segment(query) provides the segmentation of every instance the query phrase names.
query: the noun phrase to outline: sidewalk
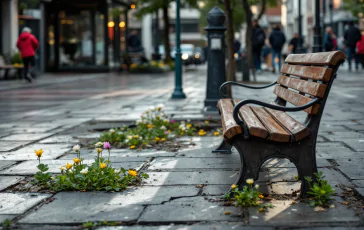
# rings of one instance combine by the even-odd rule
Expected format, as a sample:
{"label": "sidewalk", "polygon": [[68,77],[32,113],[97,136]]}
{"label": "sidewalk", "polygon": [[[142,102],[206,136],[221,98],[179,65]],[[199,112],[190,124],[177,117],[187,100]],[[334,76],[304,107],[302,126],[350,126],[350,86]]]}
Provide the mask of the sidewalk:
{"label": "sidewalk", "polygon": [[[321,229],[363,229],[363,203],[359,201],[364,195],[364,101],[364,77],[362,73],[350,73],[342,68],[335,81],[322,118],[317,146],[317,160],[319,168],[336,191],[335,207],[323,212],[316,212],[306,203],[293,204],[289,194],[299,189],[300,183],[296,181],[297,171],[289,161],[273,159],[266,162],[258,180],[264,193],[277,195],[271,202],[275,207],[264,213],[259,213],[255,207],[244,210],[231,206],[223,206],[216,200],[234,183],[240,168],[240,158],[235,150],[232,155],[212,154],[211,150],[219,144],[223,137],[196,137],[179,139],[188,143],[192,140],[196,144],[176,152],[149,150],[137,151],[125,149],[113,149],[111,162],[127,168],[134,168],[149,174],[150,178],[141,186],[118,193],[92,192],[61,192],[54,194],[31,192],[12,192],[15,185],[36,172],[33,149],[43,148],[45,152],[43,163],[49,163],[51,171],[58,172],[58,167],[74,157],[70,150],[74,144],[83,143],[84,138],[98,139],[100,128],[108,129],[138,119],[141,113],[151,105],[164,104],[166,112],[174,119],[206,120],[206,116],[202,112],[205,97],[206,71],[203,67],[184,72],[184,88],[187,98],[183,100],[170,100],[174,84],[173,74],[150,76],[100,74],[81,77],[63,78],[56,84],[46,76],[32,89],[25,88],[13,85],[11,90],[2,91],[6,86],[0,85],[0,115],[0,222],[12,219],[20,229],[78,229],[85,222],[119,222],[117,227],[99,227],[99,229],[226,229],[246,227],[250,229],[306,228]],[[243,90],[235,88],[234,97],[243,99],[252,98],[269,102],[273,99],[272,88],[260,90]],[[261,82],[273,82],[277,76],[266,72],[256,77]],[[81,153],[85,159],[91,159],[93,155],[87,151]],[[25,98],[33,107],[23,107]],[[303,114],[293,114],[299,121]]]}

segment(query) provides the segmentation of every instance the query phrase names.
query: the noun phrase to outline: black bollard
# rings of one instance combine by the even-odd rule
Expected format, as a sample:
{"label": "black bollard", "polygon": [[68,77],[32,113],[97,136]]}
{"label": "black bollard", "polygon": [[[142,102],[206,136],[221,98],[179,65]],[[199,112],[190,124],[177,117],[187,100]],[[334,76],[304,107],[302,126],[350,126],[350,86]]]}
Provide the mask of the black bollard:
{"label": "black bollard", "polygon": [[226,80],[225,55],[225,35],[226,27],[224,26],[225,18],[225,13],[218,7],[216,6],[210,10],[207,17],[208,25],[205,29],[207,31],[208,45],[208,61],[207,82],[206,97],[204,102],[205,106],[205,111],[217,111],[217,103],[220,98],[219,93],[219,88]]}

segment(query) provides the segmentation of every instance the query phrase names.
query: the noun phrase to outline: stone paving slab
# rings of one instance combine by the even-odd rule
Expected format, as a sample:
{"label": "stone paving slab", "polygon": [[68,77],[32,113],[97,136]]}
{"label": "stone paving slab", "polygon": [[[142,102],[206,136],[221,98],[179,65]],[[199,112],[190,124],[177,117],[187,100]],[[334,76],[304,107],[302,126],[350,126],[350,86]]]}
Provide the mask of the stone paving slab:
{"label": "stone paving slab", "polygon": [[[30,161],[26,161],[14,166],[2,171],[0,171],[0,175],[32,175],[39,171],[37,168],[38,162],[37,160],[32,160]],[[49,168],[48,172],[55,173],[61,173],[59,167],[62,166],[66,165],[66,163],[73,163],[73,161],[71,160],[42,160],[41,163],[46,164],[48,164]],[[130,168],[138,170],[140,170],[143,165],[146,162],[124,162],[120,160],[122,162],[113,162],[111,163],[113,167],[118,168],[122,167],[126,169],[130,169]],[[86,164],[91,164],[95,161],[93,160],[84,160],[85,165]]]}
{"label": "stone paving slab", "polygon": [[121,198],[119,193],[112,193],[66,192],[62,192],[57,194],[53,197],[55,200],[43,206],[37,210],[29,214],[19,221],[19,223],[38,224],[71,224],[82,223],[92,221],[92,222],[99,221],[118,221],[127,222],[136,221],[145,208],[141,205],[122,205],[123,199]]}
{"label": "stone paving slab", "polygon": [[150,163],[148,170],[184,170],[189,169],[193,171],[200,169],[229,169],[233,170],[240,169],[240,161],[236,162],[235,160],[223,158],[157,158]]}
{"label": "stone paving slab", "polygon": [[364,188],[364,180],[353,180],[352,183],[356,186],[362,188]]}
{"label": "stone paving slab", "polygon": [[210,158],[208,157],[215,158],[220,157],[225,158],[229,158],[229,157],[237,159],[239,161],[240,161],[240,157],[237,151],[234,148],[232,154],[226,154],[212,153],[212,150],[216,148],[207,148],[197,149],[187,148],[185,149],[179,150],[177,156],[176,154],[177,159],[179,157],[185,158],[189,157],[196,158],[194,157],[203,158]]}
{"label": "stone paving slab", "polygon": [[364,138],[357,138],[359,139],[351,140],[344,140],[343,142],[355,150],[355,151],[362,152],[362,156],[364,156]]}
{"label": "stone paving slab", "polygon": [[346,140],[355,139],[363,139],[364,141],[364,134],[359,132],[351,131],[347,131],[345,132],[334,132],[325,136],[325,138],[329,139],[331,141],[341,141],[346,142]]}
{"label": "stone paving slab", "polygon": [[16,176],[0,176],[0,191],[6,189],[6,188],[11,186],[15,184],[24,179],[25,179],[24,177]]}
{"label": "stone paving slab", "polygon": [[[283,158],[272,158],[265,161],[265,163],[261,166],[264,168],[276,167],[279,168],[296,168],[296,167],[289,159]],[[325,160],[327,159],[317,158],[319,159],[316,159],[317,166],[320,168],[321,167],[330,167],[332,166],[329,161]]]}
{"label": "stone paving slab", "polygon": [[71,146],[67,144],[33,144],[12,152],[0,153],[0,160],[15,160],[19,161],[24,160],[30,160],[38,158],[35,155],[34,150],[37,150],[42,148],[44,151],[42,158],[42,160],[50,159],[54,159],[62,155],[71,149]]}
{"label": "stone paving slab", "polygon": [[46,134],[13,134],[6,137],[0,139],[0,141],[34,141],[42,139],[55,134],[51,133],[48,133]]}
{"label": "stone paving slab", "polygon": [[47,198],[51,196],[51,194],[29,193],[0,193],[0,214],[21,214],[42,201],[42,200]]}
{"label": "stone paving slab", "polygon": [[[242,217],[242,213],[240,208],[236,207],[228,207],[220,206],[220,203],[215,203],[211,202],[205,197],[192,197],[190,198],[185,198],[177,199],[162,205],[158,205],[148,206],[139,219],[137,223],[150,223],[157,222],[155,223],[172,222],[183,222],[210,221],[212,220],[217,221],[241,221]],[[232,214],[228,215],[223,214],[228,211]]]}
{"label": "stone paving slab", "polygon": [[270,202],[274,205],[274,208],[270,208],[268,212],[261,213],[257,211],[257,208],[249,208],[249,224],[253,226],[255,225],[262,226],[260,225],[293,227],[302,226],[313,226],[316,224],[323,224],[328,225],[341,224],[345,226],[355,226],[359,223],[360,219],[358,216],[356,216],[354,211],[346,206],[338,203],[344,201],[340,198],[337,198],[339,202],[335,202],[335,208],[331,208],[327,209],[327,212],[315,212],[312,207],[305,203],[299,203],[292,205],[290,200],[283,201],[279,200],[274,200]]}
{"label": "stone paving slab", "polygon": [[259,229],[264,230],[274,230],[274,228],[266,227],[255,227],[247,226],[241,223],[227,223],[223,224],[216,223],[212,224],[206,224],[200,225],[202,224],[188,225],[172,225],[174,224],[169,225],[151,226],[120,226],[101,227],[96,229],[99,230],[126,230],[124,229],[133,230],[142,230],[146,229],[151,230],[227,230],[234,229],[255,230]]}
{"label": "stone paving slab", "polygon": [[17,215],[10,215],[4,214],[0,214],[0,224],[1,224],[6,220],[10,220],[14,219]]}
{"label": "stone paving slab", "polygon": [[1,170],[10,166],[16,163],[15,161],[0,160],[0,170]]}
{"label": "stone paving slab", "polygon": [[4,157],[2,157],[2,153],[1,152],[5,152],[14,150],[15,149],[19,148],[29,143],[30,142],[24,141],[1,141],[0,143],[0,160],[4,159]]}
{"label": "stone paving slab", "polygon": [[79,143],[79,138],[74,137],[69,135],[55,135],[57,136],[53,136],[40,141],[39,143],[43,144],[58,143],[71,143],[76,144],[74,143]]}
{"label": "stone paving slab", "polygon": [[362,199],[364,199],[364,188],[354,188],[358,195],[361,196]]}
{"label": "stone paving slab", "polygon": [[200,172],[196,171],[197,172],[148,172],[149,176],[150,177],[146,180],[146,184],[151,185],[189,185],[210,184],[226,184],[230,185],[234,183],[237,179],[238,175],[238,171],[204,171]]}
{"label": "stone paving slab", "polygon": [[[364,158],[357,158],[353,159],[349,158],[342,158],[338,159],[335,159],[336,163],[339,165],[336,167],[348,177],[352,180],[359,180],[364,179],[364,174],[363,170]],[[364,155],[364,151],[362,155],[363,157]]]}
{"label": "stone paving slab", "polygon": [[362,125],[345,125],[345,127],[347,127],[349,129],[357,131],[364,131],[364,124]]}

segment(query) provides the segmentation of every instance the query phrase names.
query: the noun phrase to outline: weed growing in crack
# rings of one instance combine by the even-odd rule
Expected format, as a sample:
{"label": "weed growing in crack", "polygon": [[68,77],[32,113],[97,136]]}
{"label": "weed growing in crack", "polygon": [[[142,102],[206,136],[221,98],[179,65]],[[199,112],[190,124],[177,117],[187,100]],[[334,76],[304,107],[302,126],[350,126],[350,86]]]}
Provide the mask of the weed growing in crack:
{"label": "weed growing in crack", "polygon": [[307,193],[312,196],[310,201],[309,202],[310,206],[326,206],[328,203],[332,198],[331,197],[335,192],[331,186],[332,185],[329,185],[327,180],[324,180],[325,177],[324,177],[322,172],[317,172],[319,173],[314,173],[314,174],[316,178],[316,182],[313,183],[313,179],[310,177],[305,177],[304,179],[308,182],[310,189],[309,193],[308,191]]}

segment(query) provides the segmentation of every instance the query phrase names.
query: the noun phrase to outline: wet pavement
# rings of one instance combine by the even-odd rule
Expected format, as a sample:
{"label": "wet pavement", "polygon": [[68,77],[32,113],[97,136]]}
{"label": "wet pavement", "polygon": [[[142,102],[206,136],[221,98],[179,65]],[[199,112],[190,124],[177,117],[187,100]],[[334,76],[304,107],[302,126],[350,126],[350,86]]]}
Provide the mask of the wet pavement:
{"label": "wet pavement", "polygon": [[[184,88],[187,98],[183,100],[170,100],[174,84],[174,73],[146,75],[108,73],[104,74],[46,74],[30,84],[22,81],[0,81],[0,223],[6,220],[13,220],[20,229],[76,229],[86,222],[116,221],[123,226],[98,228],[103,229],[227,229],[244,227],[248,229],[271,229],[300,227],[318,229],[352,229],[363,229],[363,207],[357,206],[364,195],[364,90],[364,74],[340,70],[332,89],[322,118],[317,145],[317,158],[318,166],[337,193],[334,197],[335,208],[331,208],[324,212],[316,212],[307,203],[299,202],[293,205],[291,200],[283,196],[299,189],[300,184],[295,178],[297,171],[289,161],[273,159],[265,163],[258,182],[263,192],[269,194],[281,194],[283,198],[271,201],[275,207],[266,213],[259,213],[256,208],[242,209],[231,206],[223,206],[213,200],[221,196],[237,178],[241,160],[235,150],[232,155],[212,154],[211,150],[220,143],[222,137],[195,137],[191,139],[196,145],[173,152],[157,150],[144,150],[140,152],[126,149],[114,149],[110,158],[115,165],[147,172],[151,177],[141,186],[118,193],[90,192],[60,192],[56,194],[33,192],[14,192],[11,188],[36,172],[36,160],[33,149],[43,148],[45,152],[42,160],[50,165],[50,171],[56,173],[59,166],[72,159],[71,147],[86,138],[97,139],[102,128],[106,129],[137,120],[141,113],[151,105],[164,104],[166,113],[175,119],[205,120],[209,114],[202,113],[205,96],[206,74],[205,65],[184,71]],[[271,89],[257,90],[241,90],[235,88],[234,97],[243,99],[252,98],[269,102],[274,96]],[[259,82],[270,82],[275,80],[277,75],[265,73],[257,76]],[[90,151],[84,149],[81,154],[87,161],[94,157]],[[304,119],[304,114],[294,113],[294,117],[299,120]],[[191,138],[183,138],[179,141],[189,142]]]}

